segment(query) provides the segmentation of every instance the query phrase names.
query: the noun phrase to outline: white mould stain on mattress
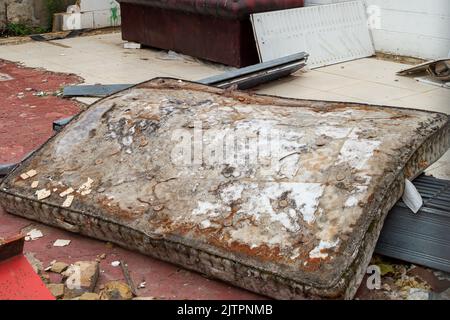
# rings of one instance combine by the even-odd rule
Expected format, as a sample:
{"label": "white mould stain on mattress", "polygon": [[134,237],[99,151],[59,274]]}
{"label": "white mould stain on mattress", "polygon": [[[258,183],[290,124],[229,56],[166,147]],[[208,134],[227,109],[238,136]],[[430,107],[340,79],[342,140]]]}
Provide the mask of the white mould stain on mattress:
{"label": "white mould stain on mattress", "polygon": [[342,139],[348,136],[352,129],[347,127],[332,126],[326,125],[321,125],[315,129],[315,134],[318,136],[323,135],[336,139]]}
{"label": "white mould stain on mattress", "polygon": [[325,241],[321,240],[319,244],[314,249],[309,252],[309,257],[311,258],[315,258],[324,259],[328,257],[328,254],[323,252],[322,251],[326,249],[331,249],[337,246],[339,242],[339,239],[335,241]]}
{"label": "white mould stain on mattress", "polygon": [[361,131],[358,129],[353,129],[348,138],[344,143],[341,149],[338,157],[337,164],[346,163],[352,167],[359,170],[364,168],[368,160],[372,157],[375,150],[380,145],[380,141],[360,138],[357,134]]}
{"label": "white mould stain on mattress", "polygon": [[244,184],[232,184],[223,188],[220,193],[220,196],[223,202],[228,203],[230,203],[239,199],[242,197],[242,193],[244,189]]}
{"label": "white mould stain on mattress", "polygon": [[241,202],[240,207],[236,214],[240,216],[253,218],[256,223],[262,220],[268,219],[272,223],[278,223],[286,230],[290,232],[298,232],[301,227],[300,219],[308,223],[313,223],[315,219],[315,215],[323,189],[323,185],[316,183],[269,183],[263,189],[257,184],[236,183],[223,188],[220,193],[220,200],[215,203],[202,201],[198,201],[197,207],[192,211],[192,215],[203,215],[211,217],[225,216],[229,214],[231,202],[238,200]]}
{"label": "white mould stain on mattress", "polygon": [[344,204],[344,207],[348,207],[347,208],[356,206],[358,203],[358,202],[362,200],[362,198],[365,194],[368,188],[367,186],[356,186],[354,190],[352,191],[350,195],[347,199]]}
{"label": "white mould stain on mattress", "polygon": [[210,220],[203,220],[200,224],[201,228],[204,229],[208,228],[212,225],[211,224]]}
{"label": "white mould stain on mattress", "polygon": [[222,204],[218,203],[212,203],[204,201],[199,201],[198,204],[197,208],[192,211],[193,216],[194,215],[207,215],[211,217],[216,217],[220,215],[220,213],[229,208],[225,208]]}

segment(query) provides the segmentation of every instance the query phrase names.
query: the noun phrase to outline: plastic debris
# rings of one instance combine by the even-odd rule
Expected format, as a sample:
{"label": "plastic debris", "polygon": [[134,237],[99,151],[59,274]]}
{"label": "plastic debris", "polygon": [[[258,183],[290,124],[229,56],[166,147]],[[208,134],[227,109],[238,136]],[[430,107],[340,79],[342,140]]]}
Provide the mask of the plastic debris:
{"label": "plastic debris", "polygon": [[130,42],[125,42],[123,45],[124,49],[141,49],[141,45],[140,43]]}
{"label": "plastic debris", "polygon": [[62,207],[70,207],[74,199],[74,196],[72,195],[68,195],[64,202],[63,201]]}
{"label": "plastic debris", "polygon": [[114,261],[112,263],[111,261],[111,265],[114,267],[117,267],[121,264],[120,261]]}
{"label": "plastic debris", "polygon": [[423,205],[423,201],[421,196],[412,182],[411,182],[407,179],[405,179],[405,186],[403,196],[402,194],[402,199],[406,206],[410,209],[415,213],[417,213],[422,206]]}

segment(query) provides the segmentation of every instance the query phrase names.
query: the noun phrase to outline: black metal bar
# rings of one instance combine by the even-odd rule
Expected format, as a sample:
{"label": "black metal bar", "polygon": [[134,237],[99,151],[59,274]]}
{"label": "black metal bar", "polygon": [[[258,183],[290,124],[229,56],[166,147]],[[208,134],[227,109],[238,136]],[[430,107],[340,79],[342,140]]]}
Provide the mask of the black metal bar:
{"label": "black metal bar", "polygon": [[243,68],[227,72],[219,75],[206,78],[198,81],[199,83],[223,88],[227,88],[234,85],[239,89],[248,89],[257,85],[275,80],[288,75],[304,67],[309,55],[304,52],[295,54],[277,59]]}

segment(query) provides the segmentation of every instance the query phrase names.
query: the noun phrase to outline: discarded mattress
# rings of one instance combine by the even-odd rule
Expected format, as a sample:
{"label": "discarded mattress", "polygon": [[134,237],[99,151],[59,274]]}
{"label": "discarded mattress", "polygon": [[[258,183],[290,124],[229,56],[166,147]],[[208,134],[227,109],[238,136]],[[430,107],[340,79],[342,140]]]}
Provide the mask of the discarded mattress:
{"label": "discarded mattress", "polygon": [[365,273],[386,214],[401,196],[405,179],[413,179],[444,153],[449,147],[448,115],[415,110],[347,103],[300,100],[254,95],[171,79],[155,79],[100,100],[78,116],[6,177],[0,186],[0,203],[7,212],[121,245],[208,275],[261,294],[280,299],[352,298]]}

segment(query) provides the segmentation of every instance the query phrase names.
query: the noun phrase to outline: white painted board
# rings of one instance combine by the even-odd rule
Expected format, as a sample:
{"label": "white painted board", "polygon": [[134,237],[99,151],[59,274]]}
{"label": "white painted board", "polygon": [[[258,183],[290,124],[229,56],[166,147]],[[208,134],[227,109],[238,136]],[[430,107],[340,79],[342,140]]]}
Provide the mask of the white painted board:
{"label": "white painted board", "polygon": [[369,56],[375,53],[367,23],[367,19],[364,5],[362,1],[350,1],[348,2],[283,10],[253,14],[251,18],[261,61],[264,62],[303,51],[309,53],[308,66],[314,68]]}

